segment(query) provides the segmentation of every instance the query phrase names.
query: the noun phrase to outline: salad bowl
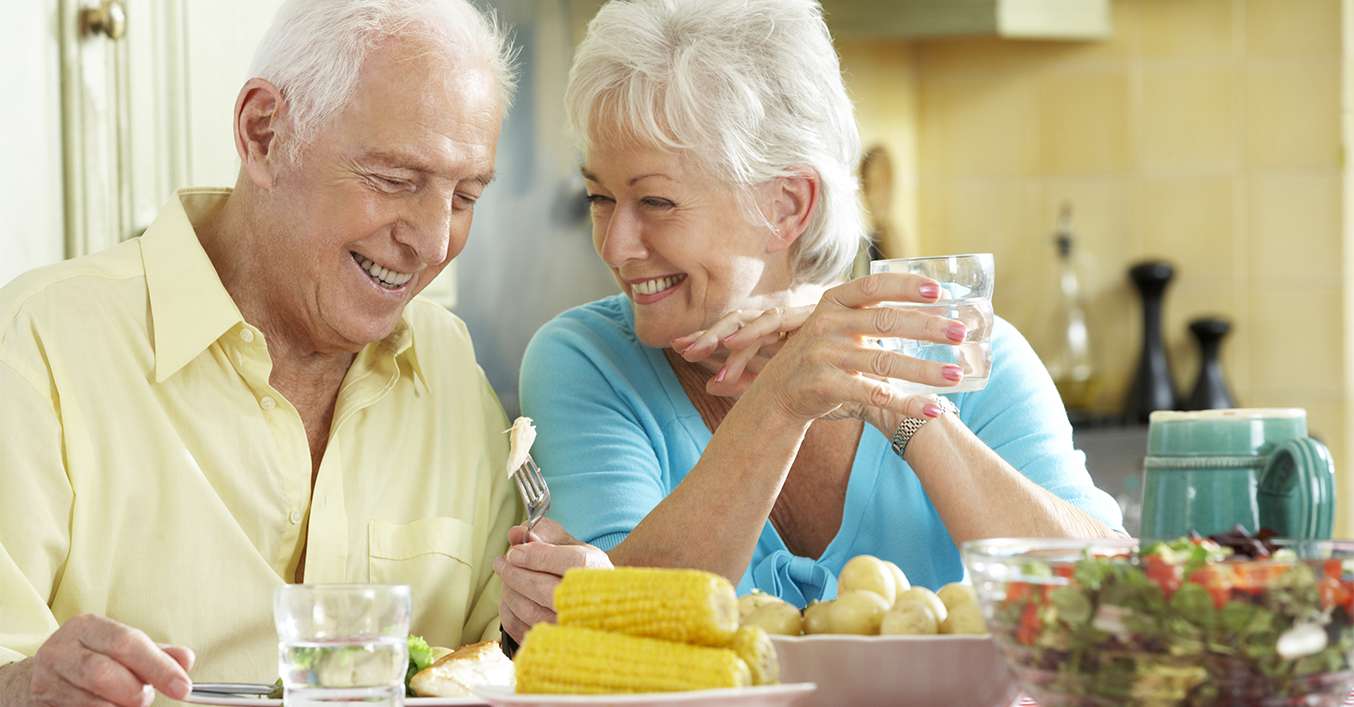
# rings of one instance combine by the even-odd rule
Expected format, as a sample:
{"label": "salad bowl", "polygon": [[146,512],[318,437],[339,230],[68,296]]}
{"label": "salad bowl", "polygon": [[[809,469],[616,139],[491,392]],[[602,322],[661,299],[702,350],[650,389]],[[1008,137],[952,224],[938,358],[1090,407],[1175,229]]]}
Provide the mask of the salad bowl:
{"label": "salad bowl", "polygon": [[1342,705],[1354,681],[1354,541],[1276,542],[1235,532],[1224,536],[1182,538],[1174,541],[994,539],[966,543],[963,555],[993,637],[1021,688],[1043,705]]}

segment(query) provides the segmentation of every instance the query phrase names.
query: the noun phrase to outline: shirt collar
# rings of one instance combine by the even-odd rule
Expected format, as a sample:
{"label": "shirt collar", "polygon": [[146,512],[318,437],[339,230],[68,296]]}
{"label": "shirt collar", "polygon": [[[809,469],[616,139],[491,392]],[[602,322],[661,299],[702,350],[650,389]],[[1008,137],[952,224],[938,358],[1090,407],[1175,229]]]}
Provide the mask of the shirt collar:
{"label": "shirt collar", "polygon": [[225,202],[230,190],[185,190],[177,192],[140,239],[143,266],[149,295],[155,356],[155,379],[157,383],[169,378],[243,319],[199,241],[193,225],[193,217],[202,218]]}
{"label": "shirt collar", "polygon": [[[139,239],[149,298],[155,357],[155,379],[158,384],[171,377],[244,319],[201,245],[193,223],[201,221],[222,205],[231,193],[230,189],[180,189]],[[366,353],[375,353],[374,348],[406,363],[415,380],[427,391],[428,385],[415,351],[413,331],[407,306],[394,331],[381,341],[369,345]]]}
{"label": "shirt collar", "polygon": [[[415,381],[427,392],[429,388],[416,351],[414,330],[409,321],[408,305],[402,314],[401,319],[392,333],[375,345],[392,355],[397,363],[401,361],[406,364]],[[406,374],[402,366],[400,370],[401,375]]]}

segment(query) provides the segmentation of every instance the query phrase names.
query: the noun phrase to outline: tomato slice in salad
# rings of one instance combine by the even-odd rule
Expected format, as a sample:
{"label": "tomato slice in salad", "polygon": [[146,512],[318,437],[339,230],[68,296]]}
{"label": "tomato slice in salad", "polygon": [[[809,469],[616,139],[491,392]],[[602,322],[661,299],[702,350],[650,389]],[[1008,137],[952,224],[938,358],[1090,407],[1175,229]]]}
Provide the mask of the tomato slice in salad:
{"label": "tomato slice in salad", "polygon": [[1017,641],[1023,645],[1031,646],[1035,644],[1041,628],[1038,612],[1038,607],[1033,601],[1025,605],[1020,618],[1016,634]]}
{"label": "tomato slice in salad", "polygon": [[1162,557],[1157,555],[1147,555],[1143,560],[1144,571],[1148,578],[1158,585],[1168,599],[1182,584],[1180,567],[1172,564]]}

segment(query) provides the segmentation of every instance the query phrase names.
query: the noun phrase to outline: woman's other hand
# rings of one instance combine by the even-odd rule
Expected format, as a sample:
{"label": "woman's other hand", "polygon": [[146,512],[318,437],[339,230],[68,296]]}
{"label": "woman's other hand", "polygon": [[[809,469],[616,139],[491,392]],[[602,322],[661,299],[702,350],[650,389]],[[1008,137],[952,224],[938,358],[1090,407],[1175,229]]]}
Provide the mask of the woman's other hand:
{"label": "woman's other hand", "polygon": [[528,537],[525,525],[514,526],[509,533],[510,547],[506,555],[495,560],[494,568],[504,584],[500,607],[501,625],[508,634],[521,644],[529,627],[541,621],[552,622],[556,619],[553,603],[554,590],[567,570],[576,567],[611,568],[612,564],[607,554],[598,548],[575,539],[553,520],[546,518],[539,522]]}
{"label": "woman's other hand", "polygon": [[714,374],[706,385],[707,392],[717,396],[738,398],[751,384],[757,374],[781,348],[786,337],[798,330],[815,309],[815,304],[797,307],[777,307],[765,310],[735,310],[725,315],[711,327],[679,338],[672,342],[674,350],[686,360],[703,366]]}
{"label": "woman's other hand", "polygon": [[[941,290],[934,280],[906,273],[881,273],[859,278],[828,290],[794,335],[785,339],[773,358],[766,362],[756,377],[756,387],[781,411],[797,421],[858,417],[891,432],[891,423],[899,414],[911,417],[938,417],[942,411],[929,396],[900,394],[888,381],[901,380],[942,388],[958,384],[962,379],[962,369],[956,365],[918,359],[878,347],[874,339],[900,338],[954,345],[962,342],[967,332],[964,323],[912,308],[875,306],[891,302],[931,303],[937,300]],[[731,349],[749,342],[737,334],[724,343]],[[760,329],[748,333],[747,339],[766,340]]]}

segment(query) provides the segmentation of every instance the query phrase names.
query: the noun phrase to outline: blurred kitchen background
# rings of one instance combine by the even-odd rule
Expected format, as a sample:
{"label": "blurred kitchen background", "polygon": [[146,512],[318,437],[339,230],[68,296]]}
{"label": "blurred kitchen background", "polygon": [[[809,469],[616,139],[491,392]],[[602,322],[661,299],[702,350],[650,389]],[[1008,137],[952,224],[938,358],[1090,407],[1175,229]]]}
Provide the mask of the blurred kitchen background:
{"label": "blurred kitchen background", "polygon": [[[1313,430],[1334,452],[1341,498],[1350,498],[1349,458],[1354,390],[1354,238],[1344,207],[1354,201],[1344,148],[1352,131],[1354,0],[824,0],[868,149],[867,196],[880,251],[888,257],[982,251],[997,255],[996,311],[1020,327],[1048,363],[1078,362],[1077,371],[1060,370],[1093,476],[1132,511],[1145,437],[1127,400],[1144,351],[1143,300],[1126,272],[1144,260],[1169,264],[1172,275],[1161,303],[1161,351],[1170,363],[1177,406],[1187,406],[1202,364],[1189,322],[1206,316],[1223,336],[1218,357],[1225,392],[1245,407],[1303,407]],[[175,186],[233,184],[237,166],[229,127],[234,98],[277,0],[24,0],[7,4],[10,21],[0,25],[8,106],[0,118],[0,212],[5,222],[0,284],[29,268],[100,249],[141,232]],[[469,246],[430,294],[468,321],[483,366],[511,414],[516,408],[516,368],[531,333],[557,312],[616,290],[592,251],[574,151],[563,132],[562,96],[570,54],[601,0],[482,0],[513,26],[522,51],[523,83],[498,148],[499,179],[479,204]],[[1354,533],[1354,502],[1337,507],[1337,536]]]}

